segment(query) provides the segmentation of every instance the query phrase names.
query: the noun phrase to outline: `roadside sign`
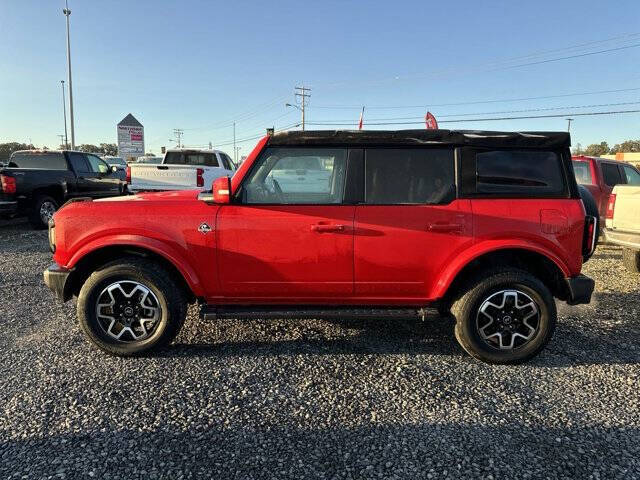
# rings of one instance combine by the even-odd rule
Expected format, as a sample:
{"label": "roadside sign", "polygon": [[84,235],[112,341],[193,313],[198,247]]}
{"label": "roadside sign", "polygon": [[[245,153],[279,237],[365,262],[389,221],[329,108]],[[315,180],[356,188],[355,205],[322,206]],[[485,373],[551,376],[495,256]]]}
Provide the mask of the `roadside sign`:
{"label": "roadside sign", "polygon": [[118,156],[129,161],[145,154],[144,145],[144,127],[133,115],[129,114],[117,125],[118,151]]}

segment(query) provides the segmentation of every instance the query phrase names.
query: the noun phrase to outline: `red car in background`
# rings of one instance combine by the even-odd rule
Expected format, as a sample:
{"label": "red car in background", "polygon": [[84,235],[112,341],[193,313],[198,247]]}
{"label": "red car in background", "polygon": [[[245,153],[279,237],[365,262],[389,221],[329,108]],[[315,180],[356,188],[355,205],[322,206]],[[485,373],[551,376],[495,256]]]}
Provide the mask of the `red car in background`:
{"label": "red car in background", "polygon": [[640,172],[633,166],[625,162],[610,159],[580,155],[572,156],[574,173],[578,184],[582,185],[590,191],[597,205],[600,217],[600,225],[604,227],[605,221],[605,214],[610,195],[615,185],[622,184],[640,185]]}

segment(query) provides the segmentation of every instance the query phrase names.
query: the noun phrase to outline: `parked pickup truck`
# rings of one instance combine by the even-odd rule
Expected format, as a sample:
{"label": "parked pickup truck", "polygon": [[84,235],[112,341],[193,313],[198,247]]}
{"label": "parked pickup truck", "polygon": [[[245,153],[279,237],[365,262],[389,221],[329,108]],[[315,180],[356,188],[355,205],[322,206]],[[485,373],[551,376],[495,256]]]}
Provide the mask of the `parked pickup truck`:
{"label": "parked pickup truck", "polygon": [[[198,301],[205,320],[220,317],[333,318],[353,315],[377,318],[413,315],[423,317],[428,308],[456,317],[455,335],[462,347],[474,357],[492,363],[520,363],[536,355],[551,339],[557,319],[555,298],[572,304],[589,303],[594,286],[593,280],[581,274],[582,263],[592,255],[597,235],[595,217],[587,215],[572,169],[568,133],[533,132],[529,133],[433,130],[398,131],[296,131],[277,133],[262,139],[233,177],[216,178],[208,191],[145,193],[113,200],[73,202],[56,213],[50,225],[49,240],[55,263],[44,272],[44,281],[63,302],[76,296],[79,322],[92,344],[113,355],[134,355],[172,342],[185,320],[188,303]],[[327,171],[327,179],[308,174],[285,182],[282,171],[316,171],[316,166]]]}
{"label": "parked pickup truck", "polygon": [[175,149],[167,151],[160,165],[134,162],[127,166],[127,181],[129,185],[129,190],[134,192],[196,189],[197,188],[204,189],[206,185],[210,185],[215,178],[226,175],[233,175],[235,168],[229,156],[223,152],[216,150]]}
{"label": "parked pickup truck", "polygon": [[605,235],[608,242],[623,246],[623,263],[628,270],[634,273],[640,273],[640,186],[624,185],[619,185],[614,188],[610,197],[606,213],[606,222]]}
{"label": "parked pickup truck", "polygon": [[581,155],[572,157],[574,170],[577,183],[588,189],[594,198],[600,215],[600,225],[605,226],[605,215],[609,200],[609,196],[616,185],[621,184],[640,185],[640,172],[633,166],[624,162],[609,159]]}
{"label": "parked pickup truck", "polygon": [[67,200],[77,197],[100,198],[121,195],[126,191],[126,183],[118,177],[115,167],[110,167],[96,155],[73,151],[46,151],[26,150],[14,152],[11,156],[7,166],[0,170],[0,215],[27,214],[34,228],[45,228],[53,214]]}

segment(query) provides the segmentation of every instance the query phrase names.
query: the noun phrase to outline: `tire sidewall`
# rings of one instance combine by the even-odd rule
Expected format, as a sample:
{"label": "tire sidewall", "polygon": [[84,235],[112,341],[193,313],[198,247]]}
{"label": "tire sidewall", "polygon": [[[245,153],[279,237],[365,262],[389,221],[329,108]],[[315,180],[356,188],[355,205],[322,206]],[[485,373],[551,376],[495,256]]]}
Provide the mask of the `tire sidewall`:
{"label": "tire sidewall", "polygon": [[[171,292],[170,287],[163,285],[162,279],[158,279],[152,272],[142,272],[133,266],[123,265],[115,265],[98,271],[91,275],[82,288],[79,295],[77,307],[80,324],[85,332],[98,347],[108,352],[123,355],[135,355],[146,351],[161,343],[166,334],[172,320],[171,304],[165,292]],[[96,305],[102,290],[116,281],[131,280],[142,284],[151,290],[156,297],[161,308],[161,316],[153,334],[149,337],[138,342],[120,342],[108,335],[100,325],[96,312]]]}
{"label": "tire sidewall", "polygon": [[[458,319],[460,332],[464,336],[463,341],[469,345],[462,345],[475,357],[491,363],[521,363],[535,356],[548,342],[552,336],[555,328],[557,314],[553,297],[545,285],[534,278],[524,278],[515,281],[504,279],[485,284],[481,283],[471,292],[464,318]],[[479,309],[483,302],[496,292],[510,289],[518,290],[530,296],[537,305],[540,313],[539,325],[535,336],[522,347],[511,350],[501,350],[491,347],[481,338],[477,325],[476,320]]]}
{"label": "tire sidewall", "polygon": [[30,214],[30,221],[33,227],[40,229],[48,228],[48,224],[43,222],[40,213],[40,209],[43,203],[47,202],[51,202],[54,206],[56,212],[60,206],[57,201],[53,198],[47,195],[39,195],[34,199],[32,210]]}

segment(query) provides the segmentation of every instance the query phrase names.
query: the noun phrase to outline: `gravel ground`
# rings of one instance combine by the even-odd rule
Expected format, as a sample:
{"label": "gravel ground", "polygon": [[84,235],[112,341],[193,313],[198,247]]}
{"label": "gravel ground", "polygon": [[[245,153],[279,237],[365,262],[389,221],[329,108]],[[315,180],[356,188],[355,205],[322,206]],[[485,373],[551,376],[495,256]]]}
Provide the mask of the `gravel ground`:
{"label": "gravel ground", "polygon": [[45,232],[32,232],[24,222],[0,222],[0,479],[11,478],[232,478],[236,479],[307,478],[582,478],[640,478],[640,412],[638,383],[640,374],[640,278],[623,270],[620,249],[603,245],[584,270],[597,280],[595,303],[580,307],[561,306],[558,329],[549,347],[533,362],[517,367],[488,366],[468,358],[455,343],[450,319],[378,321],[200,321],[193,310],[175,346],[148,358],[120,359],[106,356],[88,345],[76,323],[73,304],[58,304],[40,278],[50,261]]}

